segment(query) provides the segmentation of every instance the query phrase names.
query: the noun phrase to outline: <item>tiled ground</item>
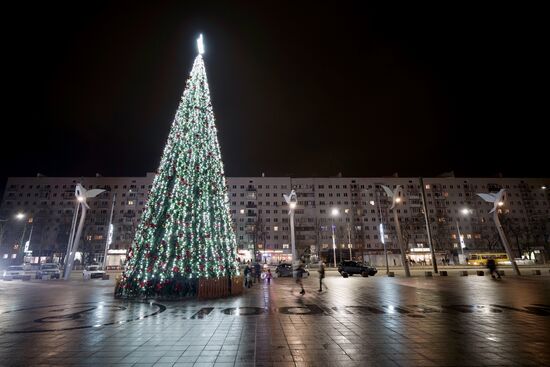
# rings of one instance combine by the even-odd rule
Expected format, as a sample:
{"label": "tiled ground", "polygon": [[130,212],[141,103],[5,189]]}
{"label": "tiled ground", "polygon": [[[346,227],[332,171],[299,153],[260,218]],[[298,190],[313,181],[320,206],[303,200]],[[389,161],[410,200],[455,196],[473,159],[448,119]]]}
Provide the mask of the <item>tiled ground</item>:
{"label": "tiled ground", "polygon": [[112,281],[62,281],[0,282],[0,366],[83,365],[106,366],[445,366],[520,366],[550,366],[550,276],[508,277],[501,281],[492,281],[489,277],[387,278],[382,276],[341,278],[332,273],[326,280],[329,290],[319,294],[315,275],[306,281],[307,295],[300,296],[291,279],[274,279],[271,285],[256,284],[242,297],[212,301],[142,303],[117,301],[112,298]]}

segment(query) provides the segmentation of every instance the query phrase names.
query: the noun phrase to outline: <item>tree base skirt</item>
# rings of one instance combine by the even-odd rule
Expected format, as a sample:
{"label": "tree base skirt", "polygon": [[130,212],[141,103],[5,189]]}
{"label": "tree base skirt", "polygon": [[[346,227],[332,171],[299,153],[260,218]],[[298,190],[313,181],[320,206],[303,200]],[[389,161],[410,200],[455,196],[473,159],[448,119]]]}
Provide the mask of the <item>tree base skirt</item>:
{"label": "tree base skirt", "polygon": [[118,299],[137,299],[141,300],[148,299],[152,299],[170,301],[170,300],[201,299],[213,299],[241,295],[243,292],[243,286],[244,280],[242,276],[234,276],[232,277],[209,278],[189,279],[182,282],[179,290],[171,290],[167,291],[164,289],[160,291],[148,290],[147,293],[131,293],[120,288],[120,279],[117,279],[114,293],[114,297]]}

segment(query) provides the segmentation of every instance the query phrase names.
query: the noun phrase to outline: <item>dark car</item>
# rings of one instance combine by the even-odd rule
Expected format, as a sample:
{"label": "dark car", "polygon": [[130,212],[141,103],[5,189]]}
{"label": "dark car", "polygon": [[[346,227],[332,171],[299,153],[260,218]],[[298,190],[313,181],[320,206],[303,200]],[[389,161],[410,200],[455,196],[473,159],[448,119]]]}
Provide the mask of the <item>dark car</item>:
{"label": "dark car", "polygon": [[[275,273],[276,273],[278,277],[292,277],[293,275],[293,269],[292,264],[284,263],[283,264],[279,264],[276,268]],[[309,272],[306,268],[304,276],[305,277],[309,276]]]}
{"label": "dark car", "polygon": [[55,263],[47,263],[40,265],[39,269],[36,273],[36,279],[41,279],[45,276],[49,276],[50,279],[60,279],[61,272],[60,271],[59,265]]}
{"label": "dark car", "polygon": [[343,277],[351,276],[355,274],[359,274],[365,277],[369,276],[373,276],[377,273],[377,269],[374,267],[357,261],[345,260],[347,261],[342,261],[338,267],[338,271]]}

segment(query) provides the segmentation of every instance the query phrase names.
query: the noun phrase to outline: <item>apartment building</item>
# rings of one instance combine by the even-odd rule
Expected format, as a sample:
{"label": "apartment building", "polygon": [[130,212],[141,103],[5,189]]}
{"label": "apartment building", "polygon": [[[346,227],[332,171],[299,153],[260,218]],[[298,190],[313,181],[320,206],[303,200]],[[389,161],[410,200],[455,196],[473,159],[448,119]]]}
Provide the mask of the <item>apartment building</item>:
{"label": "apartment building", "polygon": [[[274,177],[228,177],[227,181],[231,210],[241,258],[246,259],[255,254],[265,262],[285,261],[290,259],[290,229],[288,206],[282,196],[295,189],[298,200],[295,216],[296,244],[298,254],[314,259],[319,257],[332,262],[335,251],[337,260],[351,257],[381,264],[385,247],[391,258],[400,259],[393,210],[397,211],[409,257],[418,261],[429,260],[429,249],[419,178],[394,177],[331,177],[309,178]],[[0,257],[8,262],[17,250],[17,244],[26,242],[32,229],[29,247],[34,256],[58,257],[65,253],[75,206],[74,187],[79,182],[86,188],[102,188],[108,190],[90,201],[81,244],[81,248],[88,260],[102,261],[109,228],[109,219],[114,197],[113,230],[108,259],[109,265],[119,265],[124,261],[126,250],[130,245],[155,174],[149,173],[143,177],[45,177],[13,177],[8,179],[0,208]],[[499,210],[503,225],[516,255],[542,256],[544,247],[548,248],[550,229],[550,197],[547,189],[550,179],[536,178],[477,178],[435,177],[424,179],[426,201],[434,248],[438,254],[456,255],[461,251],[459,230],[467,251],[503,251],[490,211],[492,204],[484,202],[477,194],[505,189],[508,194]],[[380,186],[403,187],[402,199],[395,209],[390,209],[391,204]],[[25,219],[16,220],[15,213],[26,213]],[[334,252],[332,241],[333,227],[336,247]],[[339,210],[337,215],[332,215],[334,207]]]}

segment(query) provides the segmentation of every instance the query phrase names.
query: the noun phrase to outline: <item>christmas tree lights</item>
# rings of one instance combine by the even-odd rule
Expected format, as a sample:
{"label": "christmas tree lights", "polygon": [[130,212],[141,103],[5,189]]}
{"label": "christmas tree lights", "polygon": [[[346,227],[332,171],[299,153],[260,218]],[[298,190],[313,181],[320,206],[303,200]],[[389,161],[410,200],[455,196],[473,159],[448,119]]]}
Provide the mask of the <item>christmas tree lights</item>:
{"label": "christmas tree lights", "polygon": [[[202,278],[230,277],[237,274],[236,257],[236,241],[231,218],[225,178],[203,57],[200,52],[196,58],[173,122],[157,173],[154,179],[140,223],[136,232],[134,242],[128,254],[126,267],[116,291],[117,296],[128,297],[151,297],[155,296],[178,297],[192,296],[196,293],[197,281]],[[199,51],[204,52],[204,48],[199,40]]]}

